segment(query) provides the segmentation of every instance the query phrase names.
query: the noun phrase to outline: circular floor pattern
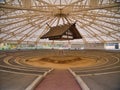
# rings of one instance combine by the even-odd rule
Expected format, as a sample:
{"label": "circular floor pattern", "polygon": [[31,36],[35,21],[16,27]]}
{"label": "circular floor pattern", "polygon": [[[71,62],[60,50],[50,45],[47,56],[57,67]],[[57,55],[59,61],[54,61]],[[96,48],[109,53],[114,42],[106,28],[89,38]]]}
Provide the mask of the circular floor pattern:
{"label": "circular floor pattern", "polygon": [[85,67],[90,66],[96,64],[97,61],[94,59],[88,58],[90,59],[86,58],[81,58],[76,56],[76,58],[74,55],[74,59],[72,55],[71,57],[73,58],[69,59],[68,60],[68,55],[66,59],[66,55],[64,58],[64,55],[61,59],[59,58],[54,59],[56,58],[45,58],[47,57],[42,58],[38,59],[40,58],[33,58],[26,61],[24,62],[30,65],[36,66],[39,67],[48,67],[55,68],[59,69],[57,68],[61,69],[65,69],[71,67]]}
{"label": "circular floor pattern", "polygon": [[[89,74],[94,73],[98,73],[115,72],[119,72],[120,70],[120,53],[118,52],[112,52],[112,53],[104,51],[70,51],[65,51],[63,56],[61,58],[61,54],[59,57],[58,51],[44,50],[33,51],[31,51],[33,50],[29,51],[21,52],[23,51],[18,52],[8,53],[0,54],[0,69],[1,71],[12,72],[18,73],[31,74],[36,74],[34,75],[42,74],[47,71],[51,69],[49,68],[65,69],[70,68],[78,74],[81,75]],[[55,52],[57,53],[54,53]]]}
{"label": "circular floor pattern", "polygon": [[73,62],[80,61],[82,59],[80,57],[74,56],[53,56],[49,57],[45,57],[40,59],[40,61],[49,62],[59,64],[65,64]]}
{"label": "circular floor pattern", "polygon": [[8,55],[7,56],[0,58],[0,71],[9,72],[15,73],[26,74],[39,75],[43,75],[45,72],[50,70],[50,68],[36,67],[26,64],[22,63],[22,62],[24,59],[16,57],[15,55],[13,56],[9,55],[11,56]]}

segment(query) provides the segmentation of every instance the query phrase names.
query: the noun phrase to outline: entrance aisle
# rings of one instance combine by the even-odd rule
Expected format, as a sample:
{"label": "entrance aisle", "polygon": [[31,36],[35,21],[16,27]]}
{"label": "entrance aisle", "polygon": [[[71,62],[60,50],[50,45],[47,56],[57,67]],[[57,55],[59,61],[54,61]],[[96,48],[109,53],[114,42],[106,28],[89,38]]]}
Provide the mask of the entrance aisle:
{"label": "entrance aisle", "polygon": [[41,83],[37,86],[35,90],[82,90],[79,85],[71,74],[68,70],[55,70],[53,71],[45,77]]}

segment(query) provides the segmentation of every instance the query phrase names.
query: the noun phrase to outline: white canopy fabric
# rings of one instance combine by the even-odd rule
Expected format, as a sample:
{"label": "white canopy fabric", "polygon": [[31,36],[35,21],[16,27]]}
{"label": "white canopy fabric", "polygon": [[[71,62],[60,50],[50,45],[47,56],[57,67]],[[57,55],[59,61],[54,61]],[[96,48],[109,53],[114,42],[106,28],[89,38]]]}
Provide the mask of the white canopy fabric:
{"label": "white canopy fabric", "polygon": [[68,23],[72,23],[76,22],[76,27],[79,31],[83,38],[81,39],[73,40],[73,42],[75,41],[83,43],[92,43],[96,42],[100,43],[113,42],[120,42],[120,0],[0,0],[0,43],[4,42],[13,41],[18,43],[19,44],[23,42],[28,42],[39,43],[42,41],[48,41],[49,43],[49,40],[41,40],[40,37],[46,33],[50,28],[51,27],[59,25],[67,24]]}

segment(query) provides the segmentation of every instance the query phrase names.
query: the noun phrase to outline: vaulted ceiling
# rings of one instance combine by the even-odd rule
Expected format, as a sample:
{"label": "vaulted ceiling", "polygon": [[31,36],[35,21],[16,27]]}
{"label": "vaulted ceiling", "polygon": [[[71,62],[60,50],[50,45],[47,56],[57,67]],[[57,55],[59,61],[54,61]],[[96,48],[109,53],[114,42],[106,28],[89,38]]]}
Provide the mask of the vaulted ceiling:
{"label": "vaulted ceiling", "polygon": [[49,43],[49,40],[41,40],[40,37],[49,31],[50,27],[61,25],[69,23],[72,23],[76,22],[76,27],[79,31],[83,38],[82,39],[74,40],[72,41],[78,41],[84,43],[97,42],[101,43],[112,42],[120,42],[120,0],[0,0],[0,42],[16,42],[19,44],[25,42],[32,42],[36,44],[41,42],[42,41],[48,41]]}

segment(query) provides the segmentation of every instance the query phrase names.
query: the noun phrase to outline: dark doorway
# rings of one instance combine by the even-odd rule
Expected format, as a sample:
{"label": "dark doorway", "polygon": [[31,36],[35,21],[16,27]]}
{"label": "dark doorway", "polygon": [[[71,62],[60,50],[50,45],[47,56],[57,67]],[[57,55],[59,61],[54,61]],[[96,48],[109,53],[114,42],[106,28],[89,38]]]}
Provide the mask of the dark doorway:
{"label": "dark doorway", "polygon": [[115,49],[119,49],[119,44],[117,43],[115,43]]}

